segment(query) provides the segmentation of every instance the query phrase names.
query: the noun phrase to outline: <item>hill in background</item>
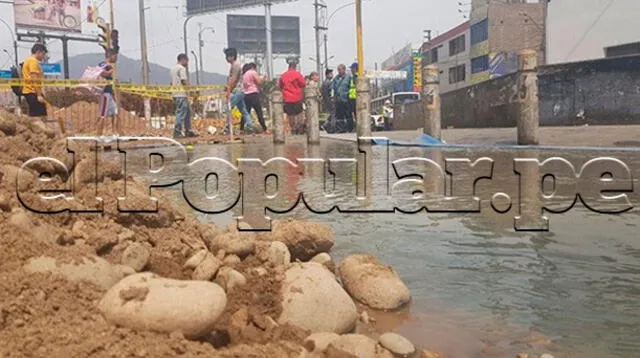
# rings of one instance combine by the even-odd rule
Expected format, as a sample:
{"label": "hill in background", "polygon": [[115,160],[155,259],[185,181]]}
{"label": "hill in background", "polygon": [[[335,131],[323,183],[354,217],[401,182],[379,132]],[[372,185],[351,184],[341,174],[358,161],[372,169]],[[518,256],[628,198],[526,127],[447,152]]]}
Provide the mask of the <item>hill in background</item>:
{"label": "hill in background", "polygon": [[[137,83],[142,83],[142,78],[141,74],[142,62],[138,60],[131,59],[121,54],[118,59],[118,79],[121,81]],[[70,74],[70,79],[77,79],[81,77],[85,69],[89,66],[95,66],[105,59],[103,54],[85,54],[73,56],[69,58]],[[150,63],[150,84],[161,85],[166,85],[170,84],[170,69],[154,63]],[[227,76],[216,73],[210,73],[206,72],[200,74],[201,80],[201,84],[213,85],[226,83]],[[194,69],[190,67],[190,79],[193,84],[197,83]]]}

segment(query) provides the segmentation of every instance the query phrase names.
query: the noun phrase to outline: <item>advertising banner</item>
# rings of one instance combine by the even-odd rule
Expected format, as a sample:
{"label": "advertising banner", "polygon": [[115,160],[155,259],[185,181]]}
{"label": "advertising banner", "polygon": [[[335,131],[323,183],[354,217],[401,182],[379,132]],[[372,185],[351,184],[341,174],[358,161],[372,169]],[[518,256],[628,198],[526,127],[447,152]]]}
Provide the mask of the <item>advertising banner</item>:
{"label": "advertising banner", "polygon": [[414,92],[422,92],[422,57],[420,51],[414,51],[413,56],[413,88]]}
{"label": "advertising banner", "polygon": [[62,74],[61,64],[59,63],[41,63],[41,67],[46,77],[47,76],[61,76]]}
{"label": "advertising banner", "polygon": [[403,80],[407,79],[408,75],[406,71],[391,71],[371,70],[366,72],[366,77],[371,79],[392,80]]}
{"label": "advertising banner", "polygon": [[70,33],[81,33],[89,35],[95,35],[99,33],[97,25],[100,21],[107,22],[100,15],[101,9],[105,14],[109,14],[108,7],[108,2],[97,0],[15,0],[14,9],[16,28],[56,31]]}

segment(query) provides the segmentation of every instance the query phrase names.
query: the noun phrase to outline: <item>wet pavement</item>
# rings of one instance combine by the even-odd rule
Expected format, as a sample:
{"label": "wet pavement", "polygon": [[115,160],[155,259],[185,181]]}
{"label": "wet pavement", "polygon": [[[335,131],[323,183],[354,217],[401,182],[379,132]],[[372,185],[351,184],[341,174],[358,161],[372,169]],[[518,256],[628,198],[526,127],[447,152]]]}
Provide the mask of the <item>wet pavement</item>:
{"label": "wet pavement", "polygon": [[[267,139],[249,144],[195,145],[189,160],[214,156],[237,163],[238,158],[268,159],[279,156],[294,161],[299,158],[345,158],[328,167],[308,164],[296,167],[280,163],[273,167],[280,177],[267,177],[259,167],[245,168],[241,177],[230,172],[208,177],[207,172],[220,167],[213,163],[168,174],[176,178],[185,178],[185,191],[196,190],[190,197],[200,198],[196,205],[204,206],[209,201],[233,203],[239,197],[241,186],[246,192],[231,211],[215,214],[197,213],[199,219],[226,225],[242,214],[251,225],[259,225],[265,202],[254,194],[264,189],[275,197],[267,204],[282,210],[294,205],[301,192],[314,213],[302,203],[286,214],[268,213],[271,218],[289,217],[326,223],[334,229],[337,239],[332,254],[337,261],[350,253],[371,252],[395,268],[411,289],[413,300],[409,313],[389,320],[387,326],[405,335],[415,343],[446,352],[452,357],[514,356],[519,352],[550,352],[556,357],[606,358],[640,356],[640,243],[637,239],[639,216],[636,208],[621,214],[598,214],[579,202],[565,213],[545,213],[549,220],[549,232],[515,231],[514,218],[532,207],[530,201],[540,199],[537,185],[524,185],[514,170],[513,158],[535,158],[541,160],[562,156],[578,170],[590,160],[602,156],[619,159],[630,168],[634,192],[625,193],[635,207],[639,202],[640,153],[593,151],[540,152],[536,151],[479,151],[375,146],[363,149],[369,159],[360,168],[349,160],[358,156],[354,142],[324,140],[320,146],[308,147],[303,138],[292,138],[286,146],[275,146]],[[471,170],[457,172],[455,181],[443,179],[435,168],[419,160],[393,169],[388,163],[402,158],[426,158],[444,167],[445,159],[493,159],[492,178],[476,181],[475,195],[481,199],[480,212],[442,212],[445,192],[464,193],[464,183],[472,183],[477,176]],[[571,194],[559,188],[571,182],[568,175],[558,174],[555,184],[545,178],[540,185],[548,196],[556,190],[555,208],[570,207]],[[398,171],[423,174],[424,181],[394,187]],[[408,212],[427,206],[436,212],[392,213],[394,206]],[[172,190],[177,203],[187,206],[178,187]],[[522,177],[544,177],[541,171],[522,171]],[[454,206],[468,205],[469,195],[460,195]],[[334,204],[339,205],[344,212],[321,213]],[[581,188],[592,188],[600,178],[595,176]],[[197,187],[207,184],[207,195],[198,194]]]}

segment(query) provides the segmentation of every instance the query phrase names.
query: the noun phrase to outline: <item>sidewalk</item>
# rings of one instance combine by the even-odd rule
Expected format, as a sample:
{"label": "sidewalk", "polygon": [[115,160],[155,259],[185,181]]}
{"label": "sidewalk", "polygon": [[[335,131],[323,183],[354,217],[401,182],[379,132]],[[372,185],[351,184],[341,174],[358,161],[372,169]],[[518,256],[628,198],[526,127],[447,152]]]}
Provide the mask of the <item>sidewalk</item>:
{"label": "sidewalk", "polygon": [[[540,146],[600,147],[621,147],[640,147],[640,125],[630,125],[626,126],[588,126],[566,127],[540,127]],[[486,128],[478,129],[472,128],[470,129],[442,129],[442,139],[448,144],[473,145],[517,145],[517,128]],[[409,142],[414,140],[421,134],[422,130],[413,131],[372,132],[373,137],[385,137],[393,141]],[[321,137],[328,139],[356,142],[356,133],[330,134],[321,131]]]}

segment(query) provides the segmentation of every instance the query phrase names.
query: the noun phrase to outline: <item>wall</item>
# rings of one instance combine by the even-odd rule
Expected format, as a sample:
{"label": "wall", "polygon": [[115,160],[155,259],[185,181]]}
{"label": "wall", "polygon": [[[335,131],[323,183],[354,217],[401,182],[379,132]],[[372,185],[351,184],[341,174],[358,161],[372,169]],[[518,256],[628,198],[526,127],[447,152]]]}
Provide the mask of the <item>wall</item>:
{"label": "wall", "polygon": [[[541,126],[578,125],[590,124],[597,125],[640,124],[640,56],[631,56],[541,67],[539,71],[540,115]],[[515,127],[518,109],[514,99],[517,88],[517,72],[502,77],[448,93],[442,95],[442,127],[469,128],[494,127]],[[398,108],[394,114],[397,129],[416,129],[422,126],[421,118],[421,104],[407,106],[404,114]]]}
{"label": "wall", "polygon": [[515,3],[505,4],[498,2],[492,2],[489,8],[488,14],[489,22],[489,52],[517,52],[524,49],[532,49],[539,53],[538,63],[544,64],[544,3]]}

